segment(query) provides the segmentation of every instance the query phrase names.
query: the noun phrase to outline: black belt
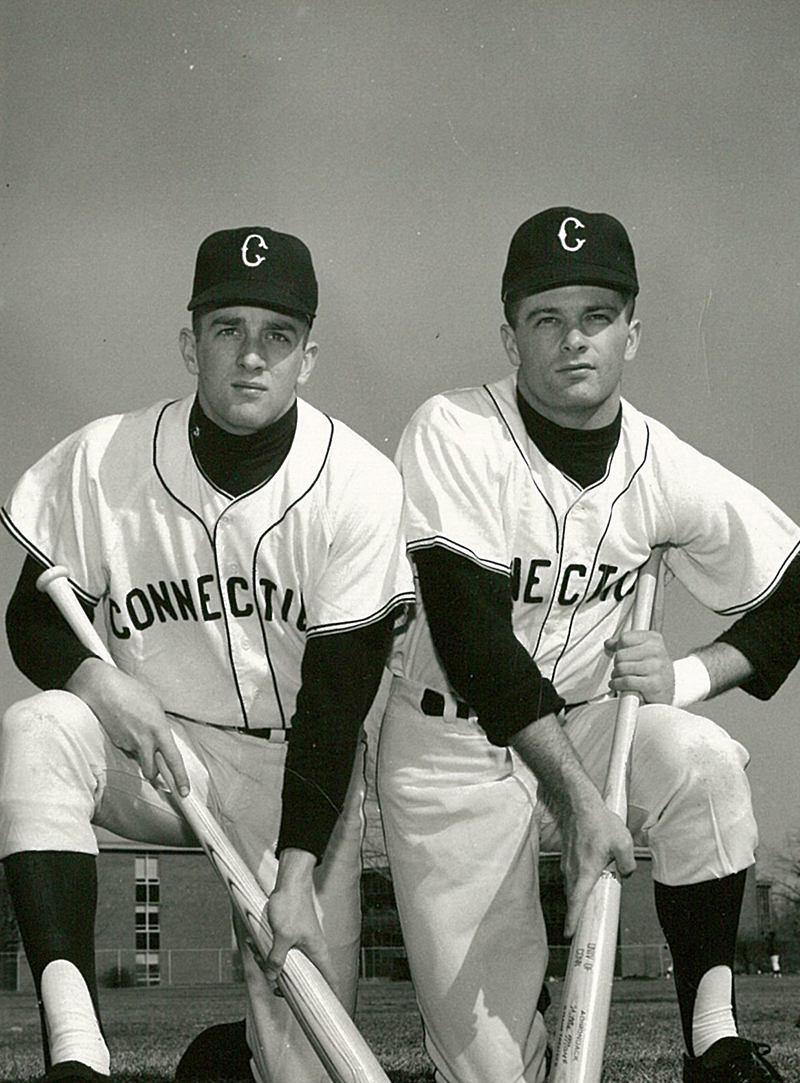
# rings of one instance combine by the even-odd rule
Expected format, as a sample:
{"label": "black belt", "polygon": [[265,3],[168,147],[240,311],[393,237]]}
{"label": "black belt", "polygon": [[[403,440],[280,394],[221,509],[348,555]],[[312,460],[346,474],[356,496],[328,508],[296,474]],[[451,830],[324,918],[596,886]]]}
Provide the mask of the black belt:
{"label": "black belt", "polygon": [[[425,688],[420,705],[423,715],[434,717],[444,717],[446,703],[444,695],[430,688]],[[461,719],[468,719],[470,715],[470,705],[466,702],[456,698],[456,716]],[[566,704],[562,709],[565,715],[573,710],[585,705],[590,701],[582,701],[576,703]]]}
{"label": "black belt", "polygon": [[567,704],[561,709],[565,715],[571,711],[587,704],[590,701],[582,701],[575,703]]}
{"label": "black belt", "polygon": [[221,725],[190,718],[178,714],[174,712],[164,712],[174,718],[227,732],[234,732],[248,735],[258,738],[269,740],[274,737],[280,741],[279,735],[283,735],[282,742],[289,742],[292,729],[281,727],[250,728]]}
{"label": "black belt", "polygon": [[269,740],[275,735],[283,734],[283,740],[288,743],[291,733],[291,729],[287,728],[257,728],[255,729],[241,729],[238,731],[247,735],[268,740]]}
{"label": "black belt", "polygon": [[[420,705],[423,714],[434,717],[443,717],[445,712],[445,699],[444,695],[431,689],[426,688],[423,694]],[[467,702],[456,699],[456,716],[461,719],[468,719],[470,716],[470,708]]]}

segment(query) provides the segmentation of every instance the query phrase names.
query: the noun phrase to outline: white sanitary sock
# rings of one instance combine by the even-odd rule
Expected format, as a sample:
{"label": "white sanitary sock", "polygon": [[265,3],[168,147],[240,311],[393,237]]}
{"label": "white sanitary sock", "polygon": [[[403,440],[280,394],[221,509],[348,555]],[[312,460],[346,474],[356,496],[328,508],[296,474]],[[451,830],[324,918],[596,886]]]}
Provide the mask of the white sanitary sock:
{"label": "white sanitary sock", "polygon": [[110,1055],[101,1033],[88,988],[79,970],[69,961],[61,959],[50,962],[44,969],[41,981],[41,993],[46,1022],[51,1064],[56,1064],[66,1061],[78,1061],[105,1075],[110,1072]]}
{"label": "white sanitary sock", "polygon": [[734,1021],[732,1007],[732,972],[728,966],[716,966],[703,975],[698,988],[693,1011],[692,1030],[692,1042],[695,1057],[699,1057],[717,1041],[724,1037],[736,1037],[738,1032]]}

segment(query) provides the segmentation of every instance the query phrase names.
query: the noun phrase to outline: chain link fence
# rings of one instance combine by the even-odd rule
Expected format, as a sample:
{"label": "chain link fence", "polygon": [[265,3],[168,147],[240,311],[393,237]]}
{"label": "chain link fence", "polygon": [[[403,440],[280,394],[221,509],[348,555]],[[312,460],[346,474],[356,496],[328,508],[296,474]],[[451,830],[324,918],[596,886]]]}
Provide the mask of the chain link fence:
{"label": "chain link fence", "polygon": [[[671,957],[668,947],[663,943],[649,943],[651,944],[618,945],[616,953],[615,968],[615,975],[619,977],[634,978],[663,978],[672,976]],[[567,968],[570,946],[564,945],[551,946],[547,976],[563,977]]]}
{"label": "chain link fence", "polygon": [[[99,986],[108,988],[153,985],[227,984],[243,980],[238,953],[233,949],[173,949],[144,953],[129,949],[99,949],[95,955]],[[360,978],[372,981],[403,981],[411,979],[405,948],[401,944],[390,946],[367,946],[360,949]],[[668,975],[670,963],[668,950],[662,944],[624,946],[618,950],[617,972],[626,976],[663,977]],[[32,991],[33,983],[24,952],[0,953],[0,988],[8,990]],[[551,947],[548,974],[562,976],[566,967],[569,947]]]}
{"label": "chain link fence", "polygon": [[[161,985],[229,984],[243,980],[239,955],[234,948],[222,949],[173,949],[144,953],[129,949],[100,949],[96,952],[98,981],[102,987]],[[670,951],[664,943],[620,945],[617,949],[615,975],[626,978],[672,978]],[[401,943],[388,946],[364,946],[360,952],[360,978],[372,981],[403,981],[411,979],[405,949]],[[20,951],[0,953],[0,990],[33,991],[33,982],[24,954]],[[771,973],[771,965],[763,941],[741,941],[737,947],[736,970],[741,973]],[[781,945],[780,964],[783,972],[800,972],[800,940],[790,940]],[[550,946],[548,977],[563,977],[567,964],[570,945]]]}
{"label": "chain link fence", "polygon": [[[174,949],[152,952],[138,952],[133,949],[98,949],[96,953],[96,968],[99,986],[107,988],[154,985],[226,984],[243,980],[238,953],[233,949]],[[33,981],[24,953],[20,951],[15,953],[0,953],[0,989],[29,992],[33,990]]]}

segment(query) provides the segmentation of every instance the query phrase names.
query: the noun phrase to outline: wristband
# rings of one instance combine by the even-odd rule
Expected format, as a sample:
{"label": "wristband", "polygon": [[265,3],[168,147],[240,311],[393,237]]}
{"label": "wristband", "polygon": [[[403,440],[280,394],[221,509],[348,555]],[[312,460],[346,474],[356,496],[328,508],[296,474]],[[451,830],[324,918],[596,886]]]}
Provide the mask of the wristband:
{"label": "wristband", "polygon": [[711,682],[709,673],[701,659],[695,655],[691,654],[673,663],[675,686],[672,702],[674,707],[684,708],[706,699],[711,690]]}

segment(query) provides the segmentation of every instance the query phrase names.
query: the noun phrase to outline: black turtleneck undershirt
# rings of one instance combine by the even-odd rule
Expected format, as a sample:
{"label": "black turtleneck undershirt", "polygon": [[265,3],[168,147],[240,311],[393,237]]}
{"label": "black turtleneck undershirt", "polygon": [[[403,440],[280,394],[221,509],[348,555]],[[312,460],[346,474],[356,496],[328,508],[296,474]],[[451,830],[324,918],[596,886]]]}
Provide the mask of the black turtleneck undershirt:
{"label": "black turtleneck undershirt", "polygon": [[196,463],[205,477],[214,487],[231,496],[239,496],[265,483],[276,474],[291,448],[297,425],[297,405],[296,400],[287,412],[264,429],[250,435],[234,435],[222,429],[209,419],[196,398],[189,416],[189,436],[190,446]]}
{"label": "black turtleneck undershirt", "polygon": [[537,412],[517,391],[517,405],[528,435],[548,461],[575,484],[578,490],[585,489],[602,479],[607,469],[609,460],[618,443],[621,430],[622,414],[621,405],[614,419],[609,425],[595,429],[574,429],[564,428]]}
{"label": "black turtleneck undershirt", "polygon": [[[283,811],[278,850],[293,846],[322,856],[344,800],[359,730],[377,691],[390,642],[393,619],[392,615],[358,630],[311,638],[306,645],[302,663],[301,682],[287,755],[283,788]],[[7,610],[6,625],[10,651],[20,671],[40,689],[63,688],[74,671],[92,652],[85,649],[49,598],[36,589],[36,580],[44,567],[28,554]],[[241,437],[225,432],[209,419],[195,399],[189,418],[189,442],[196,464],[211,485],[234,498],[267,483],[278,472],[291,448],[297,425],[297,403],[278,420],[258,433]],[[82,603],[91,620],[95,610]]]}
{"label": "black turtleneck undershirt", "polygon": [[[477,711],[479,720],[493,744],[507,745],[515,734],[533,722],[564,707],[565,703],[514,634],[509,577],[489,570],[441,546],[433,546],[414,553],[419,585],[435,648],[452,688]],[[755,668],[756,675],[741,687],[761,700],[771,697],[800,658],[800,622],[796,617],[800,603],[800,557],[791,564],[775,592],[761,606],[749,611],[717,639],[741,650]],[[576,493],[603,480],[621,432],[622,407],[611,424],[596,430],[579,430],[561,427],[539,413],[517,392],[517,403],[527,434],[546,459],[576,485]]]}

